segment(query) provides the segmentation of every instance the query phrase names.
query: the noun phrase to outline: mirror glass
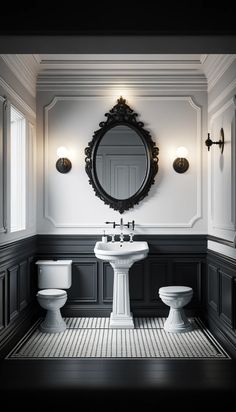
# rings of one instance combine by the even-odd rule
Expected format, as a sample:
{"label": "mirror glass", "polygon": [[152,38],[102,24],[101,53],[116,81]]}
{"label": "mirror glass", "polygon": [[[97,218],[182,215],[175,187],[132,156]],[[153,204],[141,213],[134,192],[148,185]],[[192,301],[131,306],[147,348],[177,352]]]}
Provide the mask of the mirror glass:
{"label": "mirror glass", "polygon": [[125,125],[118,125],[108,130],[103,136],[98,146],[96,154],[95,163],[96,173],[100,184],[106,193],[116,199],[127,199],[134,195],[142,186],[145,180],[148,166],[146,150],[142,139],[136,131]]}
{"label": "mirror glass", "polygon": [[155,181],[155,177],[158,171],[158,156],[159,150],[155,143],[152,139],[149,131],[144,129],[144,123],[136,119],[138,115],[133,109],[127,105],[126,100],[120,97],[117,102],[108,113],[105,113],[106,120],[99,123],[100,128],[94,132],[93,137],[85,149],[85,169],[95,193],[105,204],[121,213],[123,213],[138,204],[147,196],[151,186]]}

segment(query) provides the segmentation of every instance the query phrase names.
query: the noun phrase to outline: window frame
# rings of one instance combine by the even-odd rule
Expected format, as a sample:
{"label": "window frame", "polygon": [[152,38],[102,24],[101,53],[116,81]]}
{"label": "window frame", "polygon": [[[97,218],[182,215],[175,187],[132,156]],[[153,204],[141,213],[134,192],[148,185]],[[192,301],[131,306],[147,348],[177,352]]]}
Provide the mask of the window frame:
{"label": "window frame", "polygon": [[[3,187],[0,186],[0,197],[3,196],[3,222],[0,222],[0,244],[3,244],[18,240],[36,234],[36,142],[35,125],[27,115],[24,109],[16,102],[2,96],[1,95],[0,104],[2,103],[4,108],[3,112],[2,127],[2,142],[3,162],[2,166],[3,182]],[[11,121],[11,106],[25,118],[25,148],[25,161],[26,165],[25,172],[25,228],[17,231],[10,232],[11,201],[10,197],[11,193],[10,189],[11,173],[11,149],[10,145]]]}

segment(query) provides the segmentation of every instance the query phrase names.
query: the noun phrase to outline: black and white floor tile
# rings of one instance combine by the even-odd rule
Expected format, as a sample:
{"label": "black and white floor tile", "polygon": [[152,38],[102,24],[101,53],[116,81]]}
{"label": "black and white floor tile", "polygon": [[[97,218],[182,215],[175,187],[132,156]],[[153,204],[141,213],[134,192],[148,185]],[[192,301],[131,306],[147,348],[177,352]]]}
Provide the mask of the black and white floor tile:
{"label": "black and white floor tile", "polygon": [[153,358],[184,359],[227,359],[229,357],[206,328],[202,324],[199,319],[191,319],[192,325],[192,330],[188,332],[175,334],[165,332],[163,327],[165,318],[134,318],[135,329],[109,329],[109,318],[104,318],[82,317],[80,318],[65,318],[67,328],[65,332],[61,333],[49,334],[40,332],[39,327],[40,321],[34,325],[31,329],[15,347],[7,357],[7,359],[25,359],[92,358],[109,358],[118,359],[122,358],[131,359]]}

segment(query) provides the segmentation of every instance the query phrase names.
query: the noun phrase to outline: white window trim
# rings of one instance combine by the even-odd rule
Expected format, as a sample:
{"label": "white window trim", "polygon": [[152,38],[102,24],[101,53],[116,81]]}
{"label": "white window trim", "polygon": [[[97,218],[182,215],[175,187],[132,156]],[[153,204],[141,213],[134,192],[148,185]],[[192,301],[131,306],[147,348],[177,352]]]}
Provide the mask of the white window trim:
{"label": "white window trim", "polygon": [[10,171],[10,221],[10,225],[9,229],[11,233],[26,230],[26,215],[27,179],[27,134],[26,125],[27,121],[25,116],[12,105],[11,106],[11,117],[10,122],[11,126],[10,133],[10,160],[11,164]]}
{"label": "white window trim", "polygon": [[[4,215],[3,229],[0,233],[0,244],[4,244],[19,240],[36,234],[36,145],[35,126],[30,121],[26,115],[24,110],[17,104],[5,99],[4,104],[3,135],[3,193]],[[25,117],[26,137],[26,217],[26,228],[15,232],[10,232],[10,181],[11,177],[10,164],[10,111],[11,105]]]}

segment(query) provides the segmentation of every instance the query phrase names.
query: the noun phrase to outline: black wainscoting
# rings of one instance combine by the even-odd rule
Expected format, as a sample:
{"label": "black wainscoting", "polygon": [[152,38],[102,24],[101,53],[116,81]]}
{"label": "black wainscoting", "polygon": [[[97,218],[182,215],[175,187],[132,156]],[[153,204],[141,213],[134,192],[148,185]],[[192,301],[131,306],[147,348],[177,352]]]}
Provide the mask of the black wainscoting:
{"label": "black wainscoting", "polygon": [[[139,316],[162,316],[167,314],[169,309],[163,304],[158,295],[158,290],[161,286],[172,285],[187,285],[192,287],[194,291],[194,297],[186,309],[193,314],[200,314],[203,309],[205,284],[206,235],[176,235],[172,236],[166,235],[136,235],[134,240],[147,240],[150,250],[148,258],[134,264],[130,271],[130,286],[131,308],[134,315]],[[109,263],[97,260],[94,254],[94,245],[102,236],[72,235],[38,235],[37,259],[73,259],[72,274],[72,287],[68,291],[68,300],[63,310],[64,316],[107,316],[111,313],[113,286],[113,271]]]}
{"label": "black wainscoting", "polygon": [[24,324],[28,324],[32,315],[34,314],[34,301],[36,290],[36,277],[34,259],[36,253],[37,241],[37,237],[33,236],[22,240],[5,245],[0,246],[0,348],[5,345],[9,337],[17,333],[18,330],[22,328]]}
{"label": "black wainscoting", "polygon": [[[203,235],[177,235],[173,236],[163,235],[136,236],[136,240],[146,240],[149,244],[150,251],[147,258],[134,264],[130,271],[130,285],[131,307],[135,316],[162,316],[167,314],[169,310],[158,297],[158,289],[165,285],[190,285],[194,291],[193,299],[186,308],[190,314],[203,316],[212,331],[227,347],[234,355],[236,346],[236,261],[215,252],[207,250],[207,237]],[[96,241],[100,240],[102,236],[74,235],[38,235],[5,245],[0,246],[0,349],[14,336],[21,333],[39,313],[40,308],[35,299],[37,288],[37,269],[35,263],[36,259],[72,259],[72,287],[68,291],[68,300],[62,314],[69,316],[109,316],[112,306],[113,280],[113,271],[109,263],[97,260],[93,251]]]}
{"label": "black wainscoting", "polygon": [[207,257],[207,290],[206,319],[209,326],[213,333],[219,338],[224,341],[227,347],[236,355],[236,261],[230,258],[215,252],[208,250]]}

